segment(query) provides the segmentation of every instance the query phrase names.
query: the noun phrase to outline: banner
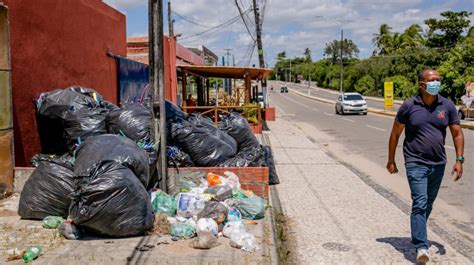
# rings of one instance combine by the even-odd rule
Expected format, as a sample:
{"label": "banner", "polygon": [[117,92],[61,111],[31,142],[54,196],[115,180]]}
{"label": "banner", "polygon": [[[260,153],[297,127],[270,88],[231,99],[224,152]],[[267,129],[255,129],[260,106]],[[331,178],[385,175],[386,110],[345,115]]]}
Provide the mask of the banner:
{"label": "banner", "polygon": [[394,89],[393,82],[384,82],[384,105],[385,109],[393,109],[393,103],[394,97],[393,99]]}
{"label": "banner", "polygon": [[123,105],[124,104],[134,102],[138,102],[143,104],[150,107],[151,102],[149,84],[148,86],[149,78],[149,69],[148,65],[124,58],[120,57],[116,57],[118,75],[119,95],[118,94],[119,103]]}

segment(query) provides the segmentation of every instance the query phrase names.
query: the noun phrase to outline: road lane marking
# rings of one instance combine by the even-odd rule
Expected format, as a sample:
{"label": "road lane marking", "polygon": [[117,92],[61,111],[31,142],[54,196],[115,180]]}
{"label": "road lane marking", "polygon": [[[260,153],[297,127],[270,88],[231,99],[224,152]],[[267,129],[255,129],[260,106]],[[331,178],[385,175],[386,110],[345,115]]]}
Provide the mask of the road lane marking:
{"label": "road lane marking", "polygon": [[342,117],[341,119],[351,122],[355,122],[356,121],[346,118]]}
{"label": "road lane marking", "polygon": [[456,149],[454,147],[445,145],[445,149],[446,148],[454,150]]}
{"label": "road lane marking", "polygon": [[371,128],[377,130],[386,132],[386,130],[384,129],[369,125],[366,125],[366,127]]}
{"label": "road lane marking", "polygon": [[324,112],[324,114],[329,116],[333,116],[335,114]]}
{"label": "road lane marking", "polygon": [[281,95],[291,101],[307,108],[312,108],[304,104],[294,100],[284,95]]}

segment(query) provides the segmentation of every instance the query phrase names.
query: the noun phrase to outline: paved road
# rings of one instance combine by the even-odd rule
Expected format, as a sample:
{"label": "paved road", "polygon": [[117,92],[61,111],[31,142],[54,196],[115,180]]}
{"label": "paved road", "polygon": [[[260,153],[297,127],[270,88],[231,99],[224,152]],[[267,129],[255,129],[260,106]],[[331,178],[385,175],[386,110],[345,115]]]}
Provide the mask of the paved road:
{"label": "paved road", "polygon": [[[358,115],[342,116],[334,114],[334,106],[302,97],[291,92],[287,94],[281,94],[278,89],[269,94],[271,99],[270,104],[274,104],[277,109],[294,120],[312,125],[322,132],[332,137],[334,142],[343,146],[342,156],[349,157],[348,162],[353,163],[358,163],[359,159],[364,159],[371,162],[374,168],[365,168],[364,172],[375,172],[379,174],[386,164],[387,156],[387,143],[392,124],[393,118],[376,115],[370,113],[366,116]],[[466,142],[465,151],[467,159],[464,169],[464,178],[458,183],[454,183],[450,177],[452,163],[455,159],[454,146],[449,133],[446,142],[446,149],[449,163],[446,170],[439,197],[447,204],[447,212],[443,213],[447,220],[452,220],[452,224],[461,229],[474,243],[474,207],[472,203],[474,199],[474,182],[472,178],[474,171],[474,163],[470,162],[469,156],[474,150],[474,130],[464,130]],[[406,187],[406,178],[401,146],[403,141],[403,136],[396,153],[400,173],[391,177],[396,179]],[[391,183],[384,183],[390,186]]]}
{"label": "paved road", "polygon": [[[339,92],[331,90],[320,88],[312,86],[308,91],[307,85],[291,83],[277,82],[270,83],[273,85],[275,90],[278,92],[281,86],[285,85],[291,89],[297,90],[302,93],[308,94],[308,92],[310,96],[322,97],[321,98],[332,100],[336,100]],[[384,109],[384,103],[379,101],[373,100],[370,98],[366,98],[368,106],[373,108]],[[400,106],[399,104],[394,104],[393,111],[397,111]]]}

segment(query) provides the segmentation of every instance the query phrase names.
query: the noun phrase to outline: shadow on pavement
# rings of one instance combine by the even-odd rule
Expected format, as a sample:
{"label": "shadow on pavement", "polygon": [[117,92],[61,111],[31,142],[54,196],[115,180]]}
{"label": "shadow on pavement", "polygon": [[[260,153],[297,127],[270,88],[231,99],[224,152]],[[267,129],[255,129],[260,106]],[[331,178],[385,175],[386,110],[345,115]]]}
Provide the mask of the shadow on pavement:
{"label": "shadow on pavement", "polygon": [[[387,237],[383,238],[377,238],[376,241],[379,242],[386,243],[391,245],[398,251],[404,255],[405,259],[413,263],[416,263],[416,251],[414,247],[411,242],[411,239],[407,237]],[[431,246],[435,246],[437,250],[435,254],[441,255],[445,255],[446,251],[444,245],[434,241],[429,241],[429,245]]]}

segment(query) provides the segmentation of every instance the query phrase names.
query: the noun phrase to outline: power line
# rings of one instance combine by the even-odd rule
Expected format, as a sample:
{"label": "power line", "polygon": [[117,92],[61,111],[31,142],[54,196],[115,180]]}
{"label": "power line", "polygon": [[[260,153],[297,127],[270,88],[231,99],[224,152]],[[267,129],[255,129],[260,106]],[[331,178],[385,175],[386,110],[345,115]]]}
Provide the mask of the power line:
{"label": "power line", "polygon": [[[240,16],[240,14],[220,24],[210,28],[204,31],[194,34],[180,38],[183,40],[198,36],[202,35],[217,29],[221,29],[230,25],[231,25],[239,20]],[[248,12],[251,10],[247,10],[244,12]]]}
{"label": "power line", "polygon": [[[249,34],[254,42],[256,41],[256,40],[250,30],[248,25],[246,24],[249,23],[245,20],[244,13],[243,11],[242,13],[242,9],[239,4],[238,0],[235,0],[235,5],[236,5],[239,12],[241,18],[244,23],[246,29]],[[248,10],[250,10],[249,8]]]}

